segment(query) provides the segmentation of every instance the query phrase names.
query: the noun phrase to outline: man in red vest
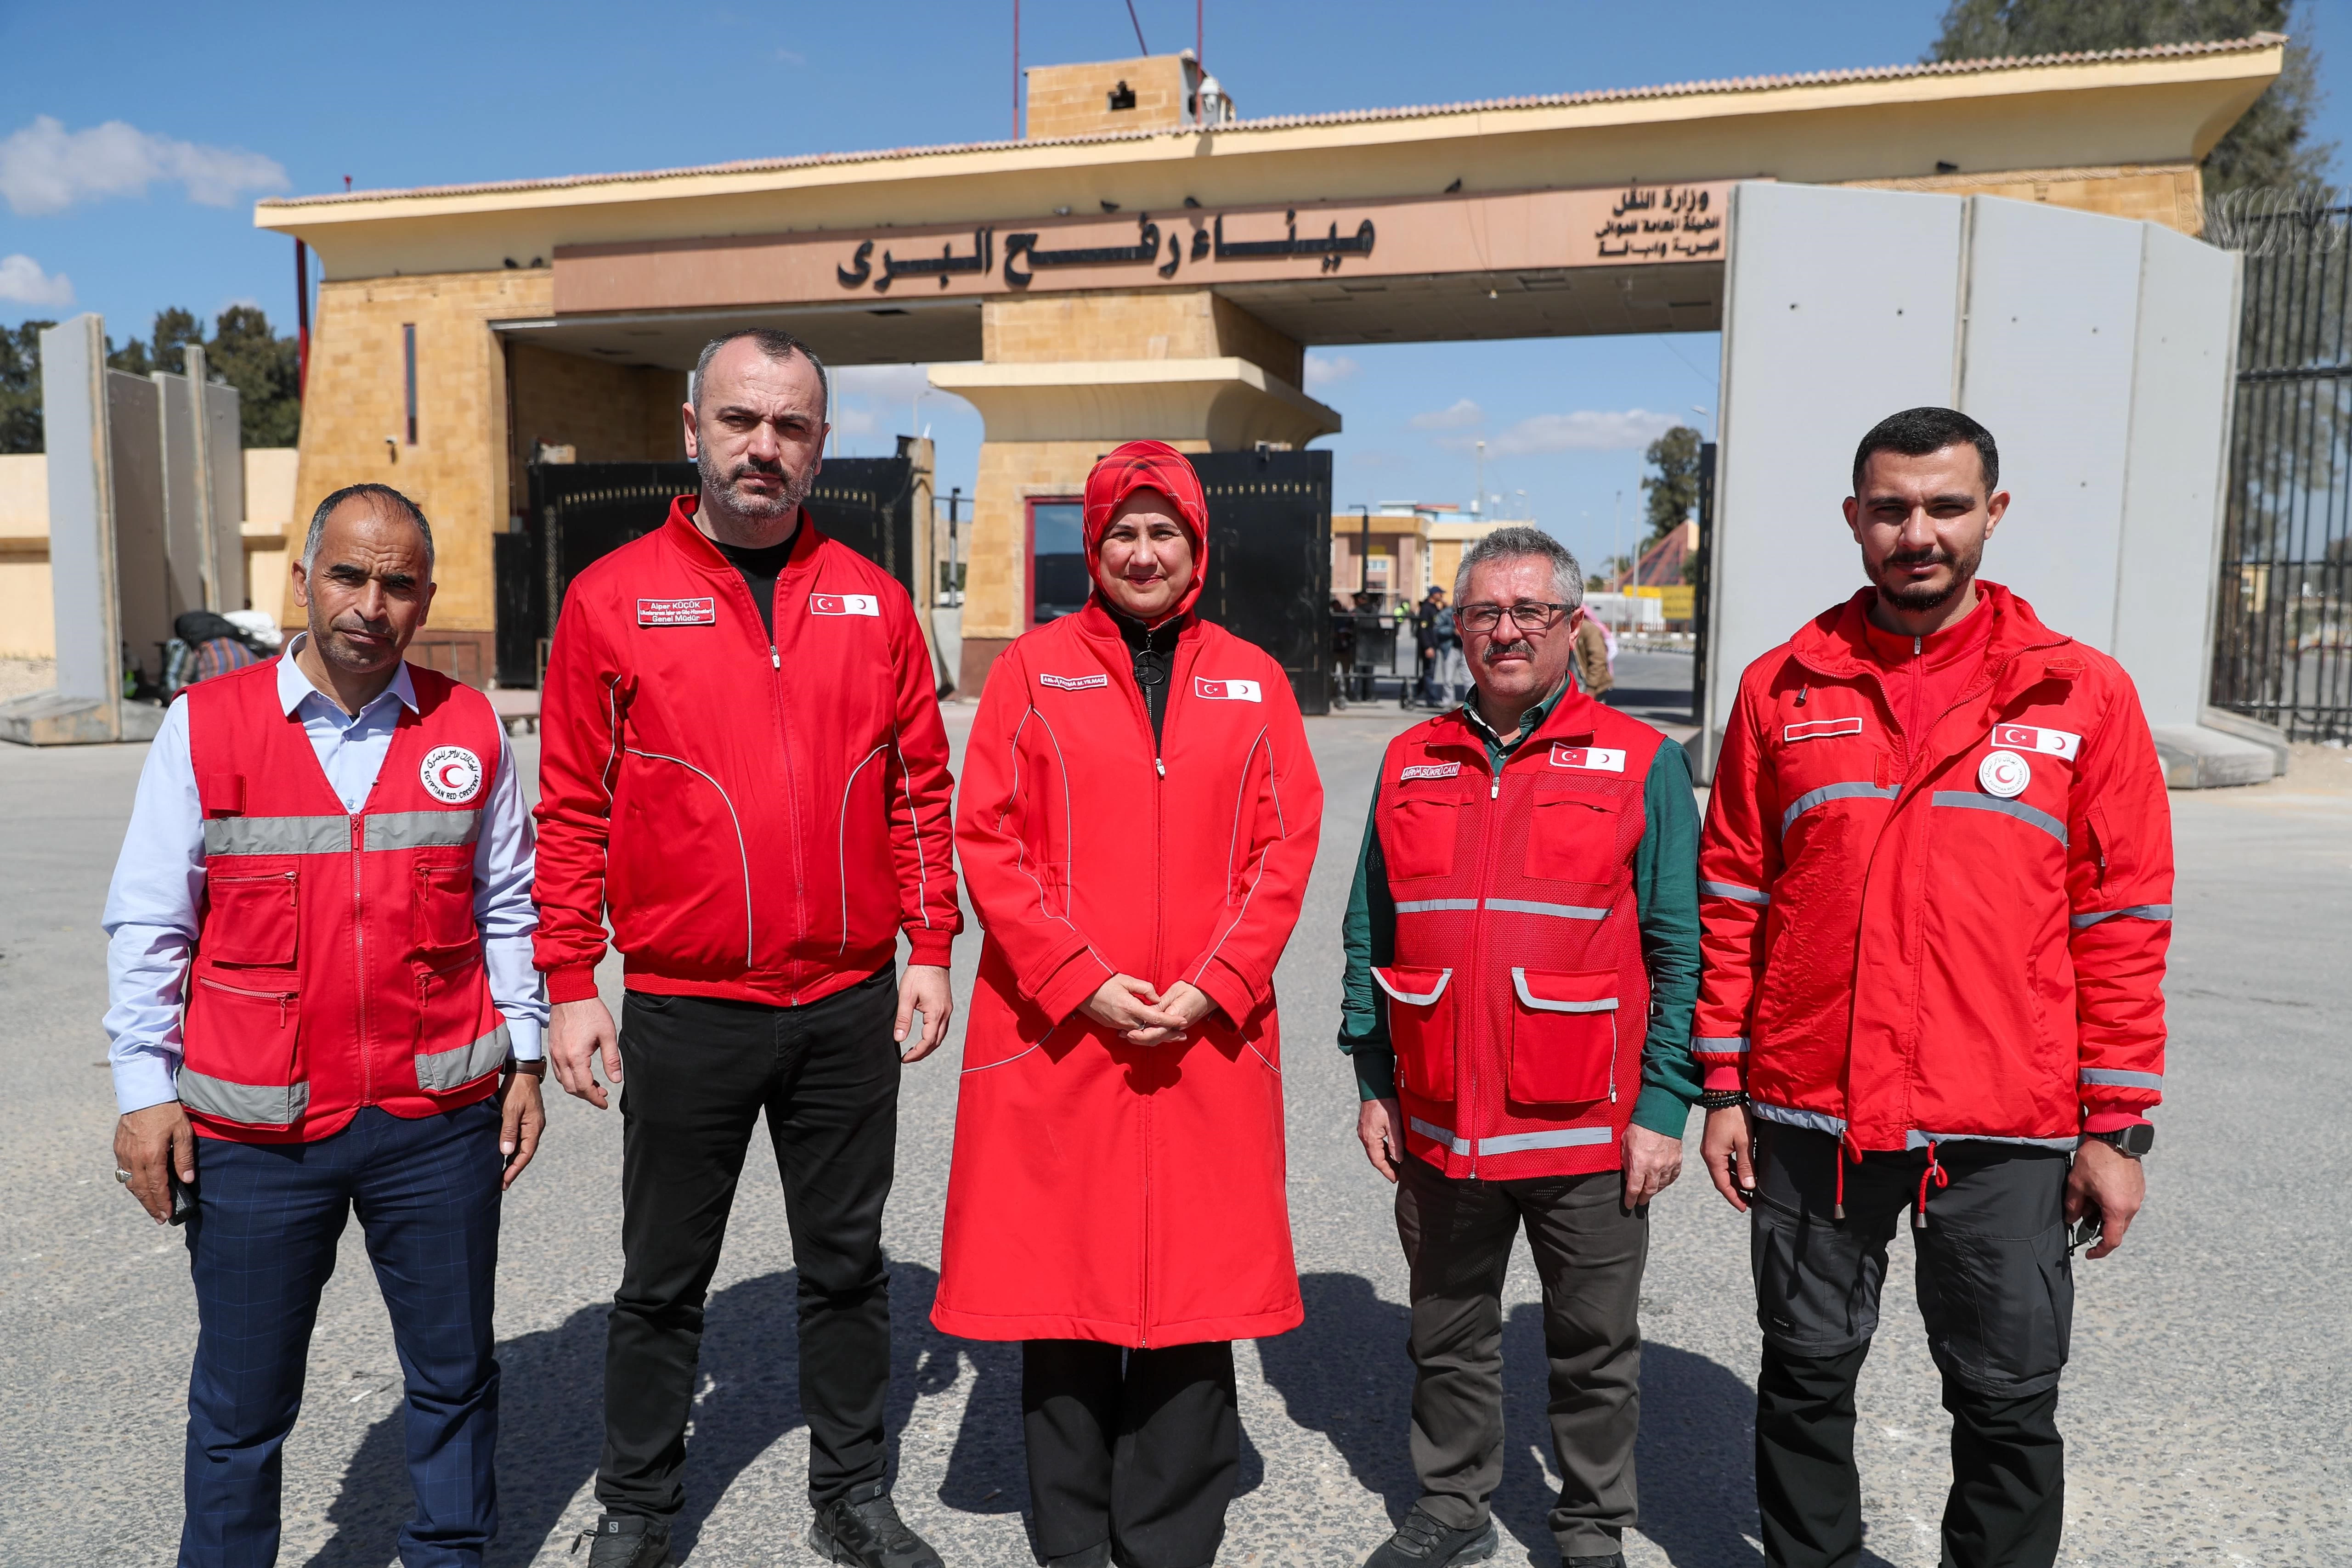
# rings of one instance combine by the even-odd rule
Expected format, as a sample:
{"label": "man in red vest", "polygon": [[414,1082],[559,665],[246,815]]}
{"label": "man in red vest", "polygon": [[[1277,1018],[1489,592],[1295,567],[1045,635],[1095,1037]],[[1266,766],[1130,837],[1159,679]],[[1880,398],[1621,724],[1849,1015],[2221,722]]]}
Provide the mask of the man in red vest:
{"label": "man in red vest", "polygon": [[[863,1568],[938,1568],[939,1558],[898,1515],[886,1479],[891,1316],[881,1221],[893,1172],[900,1066],[935,1050],[949,1024],[949,949],[961,923],[951,857],[949,755],[930,663],[907,591],[878,566],[822,533],[802,506],[819,472],[827,401],[824,367],[787,333],[747,329],[707,345],[683,412],[686,449],[700,466],[699,494],[676,497],[666,523],[582,571],[566,591],[545,677],[537,957],[554,1003],[551,1053],[564,1089],[603,1109],[592,1058],[621,1092],[624,1273],[611,1317],[605,1366],[605,1438],[590,1568],[653,1568],[668,1558],[669,1522],[684,1505],[685,1431],[694,1406],[703,1307],[754,1126],[764,1116],[782,1185],[797,1271],[800,1408],[809,1426],[812,1549]],[[626,966],[620,1030],[598,996],[607,915]],[[895,962],[902,934],[910,950],[903,981]]]}
{"label": "man in red vest", "polygon": [[189,1396],[182,1568],[274,1562],[279,1539],[280,1449],[299,1409],[311,1324],[349,1214],[357,1211],[397,1340],[407,1388],[406,1446],[417,1511],[399,1534],[407,1568],[478,1565],[494,1531],[498,1379],[492,1314],[500,1196],[532,1157],[543,1124],[539,1082],[544,1005],[530,959],[532,832],[499,721],[482,694],[402,659],[433,598],[433,541],[422,511],[389,486],[360,484],[320,502],[291,578],[309,626],[278,658],[200,684],[171,706],[147,759],[107,904],[118,1176],[158,1221],[184,1222],[200,1325]]}
{"label": "man in red vest", "polygon": [[1584,585],[1575,559],[1547,533],[1519,526],[1498,529],[1465,552],[1455,612],[1475,688],[1470,701],[1398,735],[1382,761],[1344,930],[1347,969],[1341,1045],[1355,1060],[1361,1098],[1359,1135],[1374,1167],[1397,1185],[1396,1220],[1411,1269],[1412,1455],[1424,1495],[1366,1568],[1440,1568],[1491,1559],[1498,1546],[1490,1501],[1504,1471],[1500,1292],[1517,1234],[1524,1227],[1544,1289],[1553,1438],[1564,1484],[1549,1522],[1569,1568],[1622,1568],[1621,1536],[1635,1521],[1640,1343],[1636,1316],[1652,1197],[1679,1174],[1682,1134],[1699,1086],[1687,1040],[1699,967],[1695,806],[1687,762],[1676,742],[1574,689],[1568,678]]}
{"label": "man in red vest", "polygon": [[1858,1561],[1864,1538],[1853,1447],[1856,1382],[1876,1326],[1890,1239],[1909,1211],[1920,1304],[1952,1423],[1953,1482],[1941,1524],[1945,1563],[2033,1568],[2054,1561],[2063,1521],[2063,1447],[2054,1415],[2074,1301],[2069,1220],[2105,1229],[2088,1258],[2113,1253],[2138,1209],[2164,1068],[2163,977],[2171,918],[2172,852],[2164,776],[2135,689],[2116,660],[2042,623],[2022,598],[1975,574],[2007,507],[1993,436],[1963,413],[1927,406],[1890,415],[1860,442],[1844,510],[1870,584],[1751,664],[1742,676],[1716,770],[1701,862],[1706,967],[1694,1043],[1706,1073],[1704,1156],[1719,1192],[1749,1215],[1762,1354],[1754,1437],[1762,1547],[1774,1568],[1829,1568]]}

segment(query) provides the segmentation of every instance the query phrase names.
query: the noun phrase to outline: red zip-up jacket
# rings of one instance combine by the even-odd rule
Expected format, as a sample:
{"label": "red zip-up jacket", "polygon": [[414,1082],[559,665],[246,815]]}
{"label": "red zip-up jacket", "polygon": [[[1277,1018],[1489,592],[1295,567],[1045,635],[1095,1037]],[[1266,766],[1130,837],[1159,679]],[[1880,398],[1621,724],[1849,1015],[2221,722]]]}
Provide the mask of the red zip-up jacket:
{"label": "red zip-up jacket", "polygon": [[1692,1044],[1702,1064],[1740,1069],[1757,1115],[1838,1134],[1853,1151],[1894,1150],[1958,1137],[2072,1146],[2080,1133],[2133,1121],[2162,1097],[2165,1043],[2162,981],[2170,931],[2173,864],[2168,796],[2151,735],[2130,680],[2113,659],[2042,624],[2025,601],[1997,584],[1979,582],[1990,618],[1982,665],[1916,733],[1901,721],[1910,696],[1869,653],[1868,590],[1817,618],[1745,671],[1717,763],[1699,862],[1705,968]]}
{"label": "red zip-up jacket", "polygon": [[822,535],[805,513],[775,591],[772,640],[740,573],[695,526],[696,497],[679,497],[663,528],[601,559],[571,583],[551,650],[542,698],[535,957],[556,1003],[593,997],[607,912],[631,989],[799,1006],[842,989],[891,961],[903,929],[915,964],[945,965],[961,920],[951,859],[949,753],[928,653],[905,590],[874,563]]}

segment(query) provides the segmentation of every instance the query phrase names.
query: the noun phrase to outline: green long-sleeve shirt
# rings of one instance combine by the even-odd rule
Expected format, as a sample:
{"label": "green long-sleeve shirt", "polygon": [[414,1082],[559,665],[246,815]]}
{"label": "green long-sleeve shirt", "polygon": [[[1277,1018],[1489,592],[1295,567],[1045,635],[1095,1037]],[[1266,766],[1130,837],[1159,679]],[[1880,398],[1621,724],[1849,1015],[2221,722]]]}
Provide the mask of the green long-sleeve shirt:
{"label": "green long-sleeve shirt", "polygon": [[[1696,862],[1699,828],[1687,756],[1679,744],[1668,738],[1661,745],[1643,781],[1644,831],[1636,849],[1633,873],[1637,925],[1652,987],[1641,1092],[1632,1119],[1652,1132],[1680,1138],[1700,1090],[1702,1074],[1690,1051],[1690,1029],[1702,970]],[[1394,962],[1395,908],[1376,828],[1379,785],[1377,780],[1343,925],[1345,964],[1340,1047],[1355,1062],[1361,1098],[1393,1097],[1396,1061],[1388,1031],[1386,999],[1372,981],[1371,968]],[[1491,766],[1496,768],[1544,722],[1559,698],[1557,693],[1524,716],[1516,734],[1507,738],[1488,729],[1472,704],[1464,710],[1486,738]]]}

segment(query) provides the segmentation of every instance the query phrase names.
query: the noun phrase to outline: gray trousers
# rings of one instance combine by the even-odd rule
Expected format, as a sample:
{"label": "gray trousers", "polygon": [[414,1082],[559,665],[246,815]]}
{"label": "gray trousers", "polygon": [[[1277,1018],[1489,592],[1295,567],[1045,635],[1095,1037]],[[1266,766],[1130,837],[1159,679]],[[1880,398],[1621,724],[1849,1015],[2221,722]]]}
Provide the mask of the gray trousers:
{"label": "gray trousers", "polygon": [[1411,1273],[1411,1353],[1416,1367],[1410,1448],[1428,1512],[1449,1528],[1469,1528],[1486,1520],[1504,1464],[1501,1291],[1515,1238],[1524,1227],[1542,1285],[1551,1431],[1563,1486],[1549,1521],[1563,1557],[1603,1556],[1620,1550],[1622,1531],[1638,1520],[1634,1450],[1638,1424],[1640,1343],[1636,1312],[1647,1244],[1648,1215],[1623,1210],[1620,1172],[1501,1182],[1448,1178],[1408,1155],[1397,1188],[1395,1216]]}

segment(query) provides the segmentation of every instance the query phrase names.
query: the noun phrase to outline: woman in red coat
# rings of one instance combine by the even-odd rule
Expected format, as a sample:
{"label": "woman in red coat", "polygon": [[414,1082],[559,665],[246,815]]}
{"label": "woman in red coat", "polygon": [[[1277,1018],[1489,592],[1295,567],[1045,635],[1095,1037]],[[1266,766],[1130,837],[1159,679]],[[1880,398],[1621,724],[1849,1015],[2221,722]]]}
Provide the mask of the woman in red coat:
{"label": "woman in red coat", "polygon": [[1298,915],[1318,836],[1322,792],[1285,672],[1266,653],[1192,615],[1206,564],[1206,505],[1192,465],[1169,445],[1139,441],[1103,458],[1087,481],[1083,538],[1095,589],[1084,610],[1023,635],[992,669],[968,747],[955,823],[967,888],[987,935],[968,1028],[934,1323],[961,1337],[1024,1343],[1024,1409],[1035,1534],[1051,1564],[1199,1568],[1213,1561],[1239,1466],[1232,1340],[1282,1333],[1302,1320],[1285,1193],[1284,1121],[1273,971]]}

